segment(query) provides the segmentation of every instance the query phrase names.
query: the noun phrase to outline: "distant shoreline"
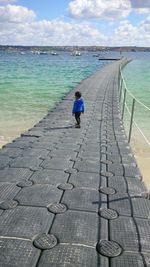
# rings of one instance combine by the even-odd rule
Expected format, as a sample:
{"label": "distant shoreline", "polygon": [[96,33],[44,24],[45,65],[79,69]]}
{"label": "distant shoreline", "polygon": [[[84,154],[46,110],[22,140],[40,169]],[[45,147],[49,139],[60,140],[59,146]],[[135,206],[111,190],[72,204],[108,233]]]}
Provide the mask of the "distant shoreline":
{"label": "distant shoreline", "polygon": [[0,45],[0,51],[13,51],[13,52],[17,51],[21,52],[22,51],[31,51],[35,50],[48,51],[62,51],[71,52],[75,50],[85,51],[90,52],[103,52],[107,51],[114,52],[112,51],[119,52],[150,52],[150,47],[146,47],[128,46],[117,46],[113,47],[105,46],[75,46],[77,45],[71,46],[32,46],[14,45]]}

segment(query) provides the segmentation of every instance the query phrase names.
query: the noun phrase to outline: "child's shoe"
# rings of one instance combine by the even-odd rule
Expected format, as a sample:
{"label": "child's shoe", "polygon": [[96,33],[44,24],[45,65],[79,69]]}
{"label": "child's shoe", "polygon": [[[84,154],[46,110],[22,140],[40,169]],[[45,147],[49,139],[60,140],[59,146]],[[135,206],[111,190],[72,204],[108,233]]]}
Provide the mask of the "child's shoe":
{"label": "child's shoe", "polygon": [[76,123],[75,128],[81,128],[81,127],[78,123],[77,125]]}

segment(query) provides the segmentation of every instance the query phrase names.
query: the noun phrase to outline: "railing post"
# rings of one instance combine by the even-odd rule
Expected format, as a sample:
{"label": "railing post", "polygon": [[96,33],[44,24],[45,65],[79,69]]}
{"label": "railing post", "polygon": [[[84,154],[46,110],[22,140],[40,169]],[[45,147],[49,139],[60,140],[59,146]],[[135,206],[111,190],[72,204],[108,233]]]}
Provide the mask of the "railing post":
{"label": "railing post", "polygon": [[132,106],[131,116],[130,121],[130,125],[129,132],[128,141],[130,144],[132,130],[133,119],[134,111],[135,103],[135,99],[133,99]]}
{"label": "railing post", "polygon": [[121,102],[122,91],[122,87],[123,79],[121,77],[120,88],[120,93],[119,98],[119,102]]}
{"label": "railing post", "polygon": [[124,92],[123,105],[122,114],[122,118],[123,120],[124,114],[125,103],[126,95],[126,90],[125,88]]}
{"label": "railing post", "polygon": [[118,76],[118,91],[120,91],[120,82],[121,72],[119,67]]}

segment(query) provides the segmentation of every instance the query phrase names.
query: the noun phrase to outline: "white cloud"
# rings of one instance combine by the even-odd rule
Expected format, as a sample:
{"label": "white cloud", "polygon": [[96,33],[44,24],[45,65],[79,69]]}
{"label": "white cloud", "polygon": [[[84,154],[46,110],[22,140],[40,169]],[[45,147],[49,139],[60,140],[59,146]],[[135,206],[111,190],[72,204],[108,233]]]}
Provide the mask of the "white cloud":
{"label": "white cloud", "polygon": [[24,7],[12,5],[8,5],[4,7],[0,6],[0,44],[25,45],[99,45],[114,46],[127,45],[146,46],[150,46],[150,16],[149,16],[137,26],[133,26],[128,20],[121,21],[118,26],[115,30],[108,34],[103,34],[91,24],[83,22],[81,23],[65,22],[62,20],[54,20],[50,21],[46,20],[38,21],[36,20],[36,16],[34,12]]}
{"label": "white cloud", "polygon": [[18,1],[16,0],[0,0],[0,5],[10,4]]}
{"label": "white cloud", "polygon": [[150,24],[150,14],[142,23],[142,25],[145,24]]}
{"label": "white cloud", "polygon": [[[120,43],[122,45],[135,45],[135,40],[137,39],[138,31],[137,27],[136,27],[131,24],[126,20],[121,22],[120,23],[119,28],[115,29],[114,34],[114,39],[115,43]],[[112,40],[113,42],[113,39]]]}
{"label": "white cloud", "polygon": [[28,9],[25,7],[13,5],[7,4],[9,5],[4,6],[0,6],[0,22],[6,22],[6,23],[10,22],[14,23],[29,22],[34,20],[36,16],[34,12],[33,11]]}
{"label": "white cloud", "polygon": [[95,18],[104,19],[119,19],[126,18],[130,13],[130,12],[134,10],[136,12],[142,14],[150,13],[150,0],[98,0],[72,0],[69,4],[68,8],[68,12],[71,17],[73,17],[77,19],[91,19]]}
{"label": "white cloud", "polygon": [[119,18],[126,17],[129,13],[131,9],[131,5],[130,0],[83,0],[75,0],[70,2],[68,9],[69,14],[75,18],[81,19],[96,18],[116,19]]}
{"label": "white cloud", "polygon": [[96,45],[94,44],[100,45],[104,44],[105,36],[91,26],[87,23],[67,23],[63,21],[59,20],[47,21],[48,20],[38,21],[35,20],[30,23],[29,22],[17,23],[6,22],[0,23],[1,30],[0,35],[1,44],[5,44],[36,45],[75,45],[73,44],[80,45]]}
{"label": "white cloud", "polygon": [[150,46],[150,26],[149,28],[150,21],[150,17],[148,17],[148,18],[137,26],[133,26],[128,20],[122,21],[117,29],[115,29],[114,34],[114,35],[109,37],[108,39],[111,44],[115,46],[115,45],[119,45],[133,46]]}
{"label": "white cloud", "polygon": [[150,9],[146,8],[136,8],[138,9],[133,9],[137,12],[135,13],[142,14],[149,14],[150,13]]}
{"label": "white cloud", "polygon": [[118,27],[111,35],[104,35],[98,30],[86,23],[68,23],[61,21],[48,21],[44,20],[39,22],[35,21],[31,23],[14,24],[8,23],[3,27],[0,33],[0,39],[3,44],[9,44],[32,45],[98,45],[119,46],[123,45],[144,46],[150,46],[150,17],[141,23],[138,27],[134,26],[126,20],[121,22]]}

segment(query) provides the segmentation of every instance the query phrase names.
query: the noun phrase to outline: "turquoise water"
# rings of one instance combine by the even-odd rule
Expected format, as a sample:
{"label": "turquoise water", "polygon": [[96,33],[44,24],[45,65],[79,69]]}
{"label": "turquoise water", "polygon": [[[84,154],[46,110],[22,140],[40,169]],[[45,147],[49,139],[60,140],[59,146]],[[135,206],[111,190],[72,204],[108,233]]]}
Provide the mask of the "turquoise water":
{"label": "turquoise water", "polygon": [[3,119],[11,119],[15,117],[17,119],[23,116],[25,120],[26,119],[35,119],[44,113],[53,106],[56,101],[66,92],[70,90],[76,84],[82,79],[88,75],[95,70],[98,64],[91,64],[86,60],[75,60],[70,57],[60,56],[59,57],[37,56],[25,55],[27,56],[17,55],[5,55],[1,58],[0,67],[0,114],[3,114]]}
{"label": "turquoise water", "polygon": [[[60,53],[59,56],[43,55],[36,55],[28,54],[22,55],[15,53],[1,53],[0,56],[0,143],[2,144],[6,143],[17,136],[23,131],[31,127],[45,115],[49,109],[53,107],[58,100],[67,92],[73,88],[83,79],[92,74],[92,73],[110,62],[100,61],[91,54],[86,53],[79,57],[73,57],[66,53]],[[138,98],[144,103],[149,106],[150,94],[149,84],[150,80],[149,72],[150,68],[150,53],[127,53],[124,55],[133,59],[133,61],[124,68],[124,76],[128,87],[135,95]],[[142,109],[142,111],[137,108],[136,119],[142,123],[142,127],[144,127],[147,135],[148,124],[147,121],[149,114]]]}
{"label": "turquoise water", "polygon": [[[124,78],[128,89],[135,97],[135,98],[139,100],[150,109],[150,53],[141,53],[140,57],[138,54],[136,59],[136,55],[134,55],[135,58],[127,65],[126,66],[123,71]],[[138,125],[141,129],[144,134],[149,141],[150,143],[150,111],[145,108],[137,102],[135,102],[134,118]],[[132,103],[132,99],[127,92],[126,96],[129,109],[131,110]],[[128,131],[129,123],[129,116],[127,112],[127,110],[125,114],[126,122],[126,127]]]}
{"label": "turquoise water", "polygon": [[[150,182],[149,178],[150,168],[150,145],[149,147],[150,139],[150,111],[148,110],[136,101],[135,104],[134,119],[139,127],[140,131],[136,128],[134,124],[133,125],[132,132],[131,145],[144,180],[150,190]],[[133,95],[145,105],[150,109],[150,53],[133,53],[132,56],[133,60],[124,68],[123,73],[126,83],[128,90],[130,90]],[[129,126],[130,120],[129,115],[126,110],[125,115],[124,123],[125,127],[127,136],[129,132]],[[130,110],[132,105],[132,99],[127,93],[127,104]]]}
{"label": "turquoise water", "polygon": [[91,55],[85,54],[80,57],[73,57],[66,53],[62,53],[58,56],[44,55],[36,55],[28,54],[22,55],[15,53],[1,53],[0,58],[0,142],[5,143],[12,139],[21,132],[31,127],[45,115],[49,109],[53,107],[58,100],[67,92],[74,88],[80,81],[88,76],[98,69],[104,66],[107,63],[99,61]]}

